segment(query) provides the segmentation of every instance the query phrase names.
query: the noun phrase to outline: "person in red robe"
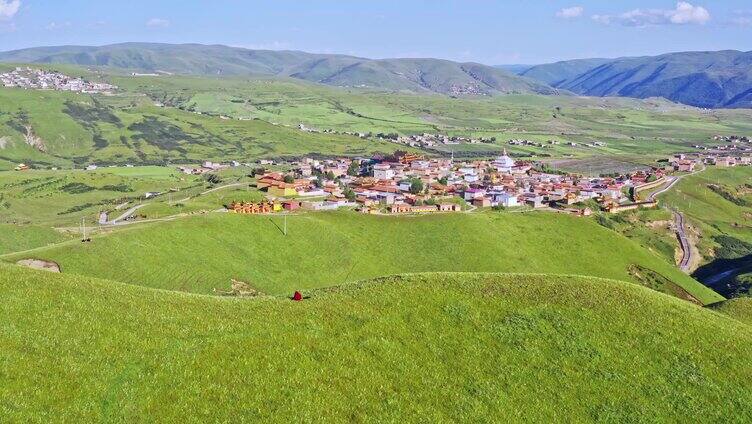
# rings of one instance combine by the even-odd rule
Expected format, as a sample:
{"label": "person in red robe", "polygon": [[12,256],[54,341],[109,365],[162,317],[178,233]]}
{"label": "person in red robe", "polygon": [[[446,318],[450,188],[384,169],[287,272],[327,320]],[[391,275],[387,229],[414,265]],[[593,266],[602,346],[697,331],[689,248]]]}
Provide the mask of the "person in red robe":
{"label": "person in red robe", "polygon": [[302,295],[299,291],[295,291],[293,296],[292,299],[294,301],[301,301],[303,300],[303,296]]}

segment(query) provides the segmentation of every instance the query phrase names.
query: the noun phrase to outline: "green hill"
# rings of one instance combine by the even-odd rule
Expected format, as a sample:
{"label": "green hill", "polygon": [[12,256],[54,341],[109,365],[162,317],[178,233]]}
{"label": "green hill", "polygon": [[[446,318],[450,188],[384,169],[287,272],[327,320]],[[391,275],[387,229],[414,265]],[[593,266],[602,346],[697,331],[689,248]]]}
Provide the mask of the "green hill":
{"label": "green hill", "polygon": [[[685,299],[694,299],[703,304],[715,302],[722,298],[634,242],[600,226],[592,220],[547,213],[495,213],[449,214],[418,217],[368,216],[351,212],[295,214],[287,219],[288,236],[282,234],[283,217],[215,214],[141,226],[94,238],[91,244],[73,242],[32,252],[35,258],[56,261],[65,273],[86,275],[158,288],[210,294],[213,288],[228,289],[231,277],[248,282],[264,293],[280,294],[299,289],[311,289],[398,273],[440,271],[544,273],[559,273],[596,276],[640,283]],[[13,261],[29,257],[25,254],[6,258]]]}
{"label": "green hill", "polygon": [[287,157],[307,154],[338,155],[366,155],[375,152],[393,152],[397,147],[393,144],[381,141],[366,141],[354,136],[303,132],[295,128],[272,124],[261,120],[236,120],[198,114],[173,108],[157,106],[145,96],[133,93],[126,93],[116,96],[103,96],[51,91],[12,89],[0,89],[0,161],[5,161],[7,170],[19,162],[41,167],[83,165],[95,162],[100,165],[135,163],[147,164],[186,163],[207,160],[225,161],[232,160],[255,160],[261,157]]}
{"label": "green hill", "polygon": [[721,302],[713,306],[713,309],[719,312],[732,317],[746,324],[752,325],[752,298],[748,297],[744,297],[742,298],[736,298]]}
{"label": "green hill", "polygon": [[533,421],[538,422],[750,422],[752,331],[749,326],[711,311],[629,284],[581,277],[468,274],[446,274],[393,277],[330,290],[308,292],[309,299],[299,303],[283,298],[237,300],[164,292],[81,277],[51,274],[0,265],[0,376],[0,417],[7,422],[64,421],[69,422],[212,421],[310,422],[314,421],[401,422]]}
{"label": "green hill", "polygon": [[724,51],[670,53],[657,56],[622,58],[604,61],[600,59],[569,61],[533,67],[522,75],[540,80],[562,89],[589,96],[620,96],[640,98],[661,97],[689,105],[710,108],[752,108],[752,52]]}
{"label": "green hill", "polygon": [[556,94],[556,90],[542,83],[515,75],[500,69],[475,63],[460,63],[436,59],[391,59],[375,60],[350,56],[315,54],[293,51],[252,50],[218,45],[135,43],[125,43],[98,47],[75,46],[41,47],[0,53],[0,61],[18,63],[68,64],[116,68],[141,71],[199,75],[264,75],[287,76],[335,86],[366,87],[387,90],[406,90],[418,92],[433,92],[445,94],[490,94],[523,93]]}
{"label": "green hill", "polygon": [[[671,153],[688,151],[693,145],[712,143],[713,134],[745,134],[752,129],[752,113],[744,110],[720,110],[711,115],[698,110],[664,101],[615,98],[599,99],[565,96],[515,95],[450,98],[429,93],[394,93],[358,88],[336,88],[289,78],[269,76],[251,77],[162,76],[156,77],[135,77],[63,65],[38,65],[92,80],[105,80],[121,87],[114,96],[0,88],[0,169],[11,169],[21,162],[44,168],[91,164],[156,164],[204,161],[250,160],[308,155],[349,156],[393,151],[401,146],[377,140],[339,134],[298,131],[299,123],[313,128],[343,132],[419,134],[424,132],[497,139],[492,143],[438,145],[424,153],[461,157],[496,156],[509,139],[522,138],[546,144],[540,147],[509,145],[512,155],[543,158],[597,156],[603,164],[602,156],[632,156],[626,160],[647,163]],[[590,143],[595,139],[607,143],[604,147],[569,146],[565,142]],[[547,140],[558,140],[558,145],[547,144]]]}

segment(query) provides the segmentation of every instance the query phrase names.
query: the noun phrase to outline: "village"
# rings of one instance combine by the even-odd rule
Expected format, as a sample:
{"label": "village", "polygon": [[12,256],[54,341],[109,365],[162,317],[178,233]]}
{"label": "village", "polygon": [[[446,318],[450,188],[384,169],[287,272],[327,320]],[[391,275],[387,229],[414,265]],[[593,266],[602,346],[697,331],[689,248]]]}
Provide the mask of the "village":
{"label": "village", "polygon": [[44,90],[71,91],[85,93],[110,93],[118,88],[116,86],[105,83],[90,82],[80,78],[68,76],[59,72],[28,68],[17,67],[12,71],[0,74],[0,82],[7,88],[39,89]]}
{"label": "village", "polygon": [[[286,171],[263,172],[257,175],[257,188],[267,194],[267,199],[259,203],[233,202],[226,206],[229,212],[252,214],[299,210],[332,210],[340,208],[352,208],[367,214],[401,214],[459,212],[483,208],[544,209],[587,216],[597,208],[607,212],[616,212],[641,207],[654,207],[658,203],[652,198],[643,199],[643,194],[669,182],[669,174],[694,172],[697,166],[749,166],[752,162],[752,156],[709,156],[697,154],[678,154],[658,163],[649,171],[642,171],[616,176],[584,176],[576,174],[542,172],[536,163],[515,160],[504,151],[494,160],[459,161],[421,157],[412,153],[398,152],[390,156],[377,156],[372,158],[304,159],[288,164]],[[209,162],[200,168],[179,168],[185,173],[201,173],[227,166]]]}

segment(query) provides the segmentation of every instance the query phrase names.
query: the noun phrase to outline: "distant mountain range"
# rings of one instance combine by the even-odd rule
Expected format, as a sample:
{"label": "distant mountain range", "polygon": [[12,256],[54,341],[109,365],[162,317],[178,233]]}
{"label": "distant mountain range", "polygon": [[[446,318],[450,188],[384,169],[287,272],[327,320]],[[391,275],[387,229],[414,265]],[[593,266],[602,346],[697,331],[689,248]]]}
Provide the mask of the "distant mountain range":
{"label": "distant mountain range", "polygon": [[588,96],[618,96],[639,98],[662,97],[677,102],[699,107],[714,108],[752,108],[752,52],[726,51],[712,52],[688,52],[664,54],[659,56],[610,59],[590,59],[566,61],[535,66],[521,72],[520,75],[538,80],[557,88]]}
{"label": "distant mountain range", "polygon": [[290,77],[335,86],[373,88],[398,91],[432,92],[450,95],[486,95],[519,93],[556,94],[557,90],[543,83],[489,66],[476,63],[461,63],[436,59],[388,59],[376,60],[343,55],[316,54],[294,51],[253,50],[219,45],[132,43],[126,43],[97,47],[77,46],[41,47],[0,53],[0,61],[18,63],[71,64],[89,66],[102,66],[139,71],[161,71],[181,74],[238,76],[247,75],[270,75]]}
{"label": "distant mountain range", "polygon": [[640,98],[659,97],[694,106],[712,108],[752,108],[752,52],[729,51],[672,53],[658,56],[609,59],[582,59],[539,65],[511,65],[489,66],[477,63],[461,63],[438,59],[370,59],[344,55],[316,54],[297,51],[254,50],[218,45],[135,43],[124,43],[98,47],[84,46],[41,47],[0,53],[0,62],[62,64],[97,66],[152,72],[161,71],[180,74],[241,76],[248,75],[269,75],[289,77],[334,86],[371,88],[383,90],[452,95],[547,94],[573,93],[590,96],[618,96]]}

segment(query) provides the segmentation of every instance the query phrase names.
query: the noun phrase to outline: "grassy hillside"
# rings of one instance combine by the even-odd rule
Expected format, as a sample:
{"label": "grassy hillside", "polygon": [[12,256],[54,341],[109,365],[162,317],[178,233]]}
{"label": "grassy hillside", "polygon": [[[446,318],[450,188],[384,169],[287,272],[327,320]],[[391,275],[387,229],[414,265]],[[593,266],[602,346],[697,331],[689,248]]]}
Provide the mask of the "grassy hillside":
{"label": "grassy hillside", "polygon": [[744,110],[721,110],[710,113],[660,100],[641,101],[617,98],[580,98],[572,96],[546,96],[514,95],[479,98],[452,98],[434,95],[387,94],[371,90],[353,89],[337,89],[291,80],[256,78],[145,77],[141,78],[120,77],[112,79],[116,84],[132,92],[145,93],[158,102],[197,111],[246,118],[254,118],[289,125],[304,123],[313,128],[366,132],[397,132],[402,134],[439,133],[497,138],[497,143],[443,147],[443,151],[454,150],[456,155],[479,153],[495,155],[509,139],[520,138],[544,142],[552,140],[588,143],[597,140],[608,143],[604,148],[572,147],[563,144],[541,148],[526,146],[508,146],[514,154],[543,157],[573,157],[631,155],[644,161],[672,152],[692,150],[693,144],[709,144],[715,134],[742,134],[752,131],[752,113]]}
{"label": "grassy hillside", "polygon": [[252,160],[262,157],[281,157],[307,154],[348,155],[369,154],[377,151],[390,152],[395,149],[393,144],[376,141],[368,142],[352,136],[308,133],[258,120],[232,120],[196,114],[172,108],[156,107],[154,102],[137,93],[112,96],[99,96],[49,91],[14,89],[0,89],[0,158],[9,166],[20,161],[37,166],[78,166],[94,162],[101,164],[192,162],[204,160]]}
{"label": "grassy hillside", "polygon": [[[48,91],[0,89],[0,169],[11,169],[20,161],[43,167],[81,165],[95,161],[101,164],[148,164],[204,160],[249,160],[261,157],[285,157],[309,154],[334,155],[357,155],[393,151],[397,145],[350,136],[297,131],[298,123],[323,130],[413,134],[427,132],[498,139],[493,143],[440,146],[426,153],[462,156],[496,156],[508,139],[521,138],[542,142],[557,140],[563,143],[544,147],[516,146],[510,149],[514,155],[542,158],[620,157],[646,164],[669,153],[691,150],[693,144],[707,144],[715,134],[744,134],[752,131],[752,112],[741,110],[708,113],[663,101],[639,101],[628,99],[596,99],[561,96],[515,95],[477,98],[388,93],[364,89],[339,89],[297,80],[272,77],[218,78],[176,76],[136,77],[109,74],[64,66],[61,71],[95,80],[108,80],[122,88],[115,96],[96,96]],[[608,146],[596,148],[581,145],[595,140],[606,142]],[[565,145],[568,140],[579,143],[577,147]]]}
{"label": "grassy hillside", "polygon": [[748,186],[752,181],[752,167],[718,168],[710,166],[703,172],[685,178],[672,190],[662,197],[667,203],[681,210],[699,226],[705,237],[706,249],[713,249],[712,237],[724,234],[752,243],[752,233],[748,230],[752,222],[752,188]]}
{"label": "grassy hillside", "polygon": [[747,324],[752,325],[752,298],[746,297],[740,298],[730,299],[713,306],[713,309],[721,313],[729,316]]}
{"label": "grassy hillside", "polygon": [[234,300],[164,292],[73,276],[49,274],[0,265],[0,304],[5,318],[0,323],[0,376],[0,414],[4,421],[47,421],[51,415],[62,421],[257,421],[272,422],[353,421],[357,422],[430,421],[706,422],[751,420],[752,372],[747,360],[752,354],[752,331],[749,326],[681,301],[630,284],[576,277],[452,274],[393,277],[332,290],[307,292],[310,298],[299,303],[282,298]]}
{"label": "grassy hillside", "polygon": [[[97,221],[99,211],[113,211],[113,215],[117,215],[116,207],[130,202],[131,206],[139,203],[147,192],[159,192],[166,193],[173,189],[175,200],[206,189],[208,185],[203,178],[182,174],[174,167],[154,167],[131,168],[102,168],[95,171],[73,170],[57,171],[37,170],[24,172],[0,171],[0,223],[16,223],[55,226],[66,226],[77,225],[84,216],[91,225]],[[159,199],[167,200],[167,195]]]}
{"label": "grassy hillside", "polygon": [[62,242],[69,238],[65,235],[60,233],[49,227],[37,225],[17,225],[0,223],[0,254],[6,254],[36,248],[43,246]]}
{"label": "grassy hillside", "polygon": [[[216,214],[142,226],[95,238],[92,244],[73,243],[35,251],[33,257],[58,262],[65,273],[88,275],[152,287],[198,293],[211,293],[213,288],[227,289],[231,278],[247,281],[265,293],[280,294],[299,289],[310,289],[397,273],[437,271],[560,273],[597,276],[641,283],[687,299],[687,292],[704,304],[722,299],[649,251],[590,220],[544,213],[519,214],[509,213],[457,214],[418,217],[366,216],[350,212],[335,213],[314,213],[291,216],[287,219],[288,236],[282,234],[283,217]],[[645,268],[636,276],[629,272],[633,264]],[[28,256],[20,255],[7,258],[14,261]]]}
{"label": "grassy hillside", "polygon": [[685,178],[671,191],[664,195],[665,202],[684,213],[698,234],[698,249],[703,258],[703,265],[697,269],[694,275],[728,297],[748,293],[752,287],[741,275],[752,271],[752,234],[749,230],[752,222],[752,167],[721,168],[709,167],[705,171]]}
{"label": "grassy hillside", "polygon": [[398,91],[429,92],[458,95],[471,95],[509,93],[525,93],[556,94],[555,90],[543,83],[518,76],[500,69],[476,63],[460,63],[436,59],[387,59],[377,60],[341,55],[312,54],[298,51],[281,51],[253,50],[219,45],[134,43],[126,43],[99,47],[69,46],[34,48],[0,53],[0,61],[21,63],[70,64],[168,73],[203,75],[265,75],[286,76],[335,86],[364,87]]}

